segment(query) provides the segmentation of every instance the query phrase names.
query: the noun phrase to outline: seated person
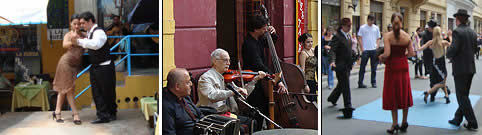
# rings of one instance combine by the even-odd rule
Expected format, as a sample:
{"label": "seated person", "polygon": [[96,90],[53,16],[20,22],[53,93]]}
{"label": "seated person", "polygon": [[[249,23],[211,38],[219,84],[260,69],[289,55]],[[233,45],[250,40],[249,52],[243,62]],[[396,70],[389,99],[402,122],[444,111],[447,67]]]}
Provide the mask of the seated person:
{"label": "seated person", "polygon": [[203,117],[203,115],[198,108],[194,105],[189,96],[191,91],[192,81],[191,83],[189,74],[186,69],[178,68],[172,70],[168,73],[167,80],[167,90],[162,90],[162,112],[162,135],[192,135],[194,126],[196,122]]}
{"label": "seated person", "polygon": [[130,29],[129,24],[125,23],[122,23],[120,19],[120,16],[116,15],[113,14],[112,16],[112,20],[113,20],[112,24],[106,27],[105,30],[106,31],[111,31],[115,28],[119,29],[117,30],[115,31],[119,31],[118,35],[129,35],[130,33]]}
{"label": "seated person", "polygon": [[[212,68],[203,74],[198,81],[198,90],[199,100],[196,106],[207,106],[212,107],[216,109],[218,113],[224,113],[229,112],[239,114],[238,107],[234,98],[235,93],[227,89],[224,80],[223,73],[228,70],[230,63],[230,58],[228,52],[222,49],[215,49],[211,54]],[[253,80],[245,85],[245,89],[234,86],[236,90],[240,93],[245,96],[250,94],[253,90],[257,81],[265,77],[267,75],[260,70],[259,75],[255,76]],[[244,124],[250,120],[245,117],[237,116],[240,120],[241,124]],[[250,125],[249,123],[245,125]]]}
{"label": "seated person", "polygon": [[3,72],[1,68],[0,69],[0,90],[12,90],[10,89],[14,87],[13,86],[9,80],[3,75]]}

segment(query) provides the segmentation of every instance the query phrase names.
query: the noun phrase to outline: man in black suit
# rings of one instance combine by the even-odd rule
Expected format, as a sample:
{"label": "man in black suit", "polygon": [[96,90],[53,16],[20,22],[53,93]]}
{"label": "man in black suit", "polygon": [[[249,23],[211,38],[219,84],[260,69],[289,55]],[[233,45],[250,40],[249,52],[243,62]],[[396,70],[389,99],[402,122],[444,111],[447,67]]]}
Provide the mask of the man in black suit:
{"label": "man in black suit", "polygon": [[447,58],[451,59],[456,91],[456,95],[459,107],[458,108],[453,119],[448,122],[454,125],[459,126],[463,119],[464,116],[468,123],[463,126],[470,130],[477,129],[478,127],[477,121],[474,114],[469,97],[468,98],[473,77],[476,71],[473,53],[476,47],[477,43],[477,34],[472,30],[468,24],[468,18],[470,17],[465,9],[459,9],[457,13],[453,15],[456,19],[457,29],[454,30],[453,35],[453,40],[451,45],[448,49],[447,54]]}
{"label": "man in black suit", "polygon": [[330,56],[331,56],[330,60],[330,66],[336,71],[336,75],[338,80],[338,83],[336,87],[332,92],[328,98],[328,102],[331,102],[334,106],[341,94],[343,94],[344,106],[345,108],[340,110],[343,112],[343,116],[339,116],[338,118],[346,119],[352,117],[352,113],[355,108],[352,108],[350,91],[349,78],[350,73],[353,64],[351,47],[352,49],[352,42],[350,34],[348,33],[351,29],[351,20],[348,18],[343,18],[340,26],[337,33],[333,38],[332,49]]}

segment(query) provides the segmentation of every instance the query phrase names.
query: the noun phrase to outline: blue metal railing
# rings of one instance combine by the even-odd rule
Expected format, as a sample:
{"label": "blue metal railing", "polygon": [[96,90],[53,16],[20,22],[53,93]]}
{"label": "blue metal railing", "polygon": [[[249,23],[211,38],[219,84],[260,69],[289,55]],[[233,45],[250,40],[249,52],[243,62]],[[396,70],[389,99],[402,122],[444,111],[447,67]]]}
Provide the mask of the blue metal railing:
{"label": "blue metal railing", "polygon": [[[158,53],[141,53],[135,54],[131,53],[131,42],[130,44],[131,38],[144,38],[155,37],[159,37],[159,35],[128,35],[126,36],[108,36],[108,38],[122,38],[118,43],[111,48],[110,49],[111,53],[109,54],[114,55],[127,55],[123,57],[122,58],[122,59],[116,63],[115,62],[115,66],[119,65],[121,63],[125,60],[127,59],[127,68],[128,76],[131,76],[131,56],[155,56],[160,54]],[[127,43],[125,47],[125,52],[111,52],[122,44],[124,44],[124,42],[128,42]],[[79,73],[77,75],[77,79],[90,69],[92,65],[89,65]],[[76,99],[80,96],[87,90],[92,86],[90,85],[89,85],[78,94],[75,96],[75,100]],[[89,54],[84,54],[87,55]]]}

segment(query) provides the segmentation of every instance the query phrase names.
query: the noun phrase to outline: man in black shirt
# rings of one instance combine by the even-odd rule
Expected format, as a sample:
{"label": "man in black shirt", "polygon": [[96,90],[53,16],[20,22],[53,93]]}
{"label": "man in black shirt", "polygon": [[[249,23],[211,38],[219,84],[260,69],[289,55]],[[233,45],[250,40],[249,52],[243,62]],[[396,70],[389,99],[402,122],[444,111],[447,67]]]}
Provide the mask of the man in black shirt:
{"label": "man in black shirt", "polygon": [[[267,31],[269,31],[272,37],[274,43],[277,41],[278,37],[275,30],[273,26],[267,26],[268,21],[265,17],[261,16],[254,16],[249,18],[247,26],[248,28],[248,33],[244,41],[242,50],[242,54],[244,66],[243,69],[251,70],[255,72],[262,71],[270,74],[274,73],[268,68],[267,61],[267,56],[265,56],[264,49],[269,47],[265,36],[264,36]],[[248,103],[260,109],[261,112],[268,116],[268,95],[264,95],[264,87],[268,87],[262,85],[258,82],[253,92],[248,98]],[[288,92],[283,83],[279,82],[278,84],[279,90],[282,94]],[[256,120],[260,123],[264,120],[264,117],[256,116]],[[259,124],[255,130],[259,130],[263,124]]]}
{"label": "man in black shirt", "polygon": [[162,95],[162,111],[163,109],[162,118],[162,135],[193,135],[193,128],[195,124],[203,115],[198,108],[194,105],[189,96],[191,92],[191,88],[192,84],[189,74],[186,69],[177,68],[172,70],[168,73],[167,80],[167,90],[163,90]]}
{"label": "man in black shirt", "polygon": [[92,124],[107,123],[111,121],[116,120],[117,107],[116,100],[116,76],[114,63],[110,54],[110,47],[106,43],[107,36],[102,28],[97,26],[94,15],[90,12],[85,12],[80,15],[80,23],[83,29],[87,31],[87,38],[81,39],[72,38],[72,42],[77,42],[77,44],[83,48],[88,50],[88,54],[89,63],[93,65],[90,69],[90,81],[92,85],[92,96],[96,107],[96,111],[97,119],[91,122]]}
{"label": "man in black shirt", "polygon": [[[429,85],[431,89],[435,84],[436,84],[434,76],[433,77],[432,72],[436,72],[437,71],[433,71],[433,53],[431,49],[424,49],[422,58],[426,73],[424,74],[429,74],[430,76],[430,83]],[[432,29],[438,25],[436,21],[432,19],[426,24],[429,26],[423,33],[422,39],[420,42],[420,46],[424,45],[426,43],[431,40],[432,40],[433,36]],[[434,102],[438,89],[435,92],[431,93],[430,98],[430,102]],[[448,93],[450,94],[450,90],[446,85]]]}

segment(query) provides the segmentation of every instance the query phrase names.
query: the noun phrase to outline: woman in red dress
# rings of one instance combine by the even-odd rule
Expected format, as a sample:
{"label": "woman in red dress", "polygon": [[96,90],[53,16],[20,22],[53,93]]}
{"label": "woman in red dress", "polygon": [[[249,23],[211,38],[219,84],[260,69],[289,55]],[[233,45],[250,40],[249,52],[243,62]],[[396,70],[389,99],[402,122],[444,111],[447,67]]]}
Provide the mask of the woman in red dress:
{"label": "woman in red dress", "polygon": [[[408,112],[408,108],[413,105],[409,73],[407,57],[410,57],[415,55],[414,49],[413,49],[409,34],[401,30],[402,26],[403,18],[400,13],[393,13],[391,19],[393,27],[393,31],[385,34],[384,45],[384,53],[379,56],[379,60],[385,63],[386,67],[385,67],[383,95],[383,110],[391,110],[393,122],[391,128],[386,131],[389,133],[393,133],[399,130],[404,132],[408,127],[407,118]],[[398,126],[398,109],[403,109],[403,119],[401,127]]]}

